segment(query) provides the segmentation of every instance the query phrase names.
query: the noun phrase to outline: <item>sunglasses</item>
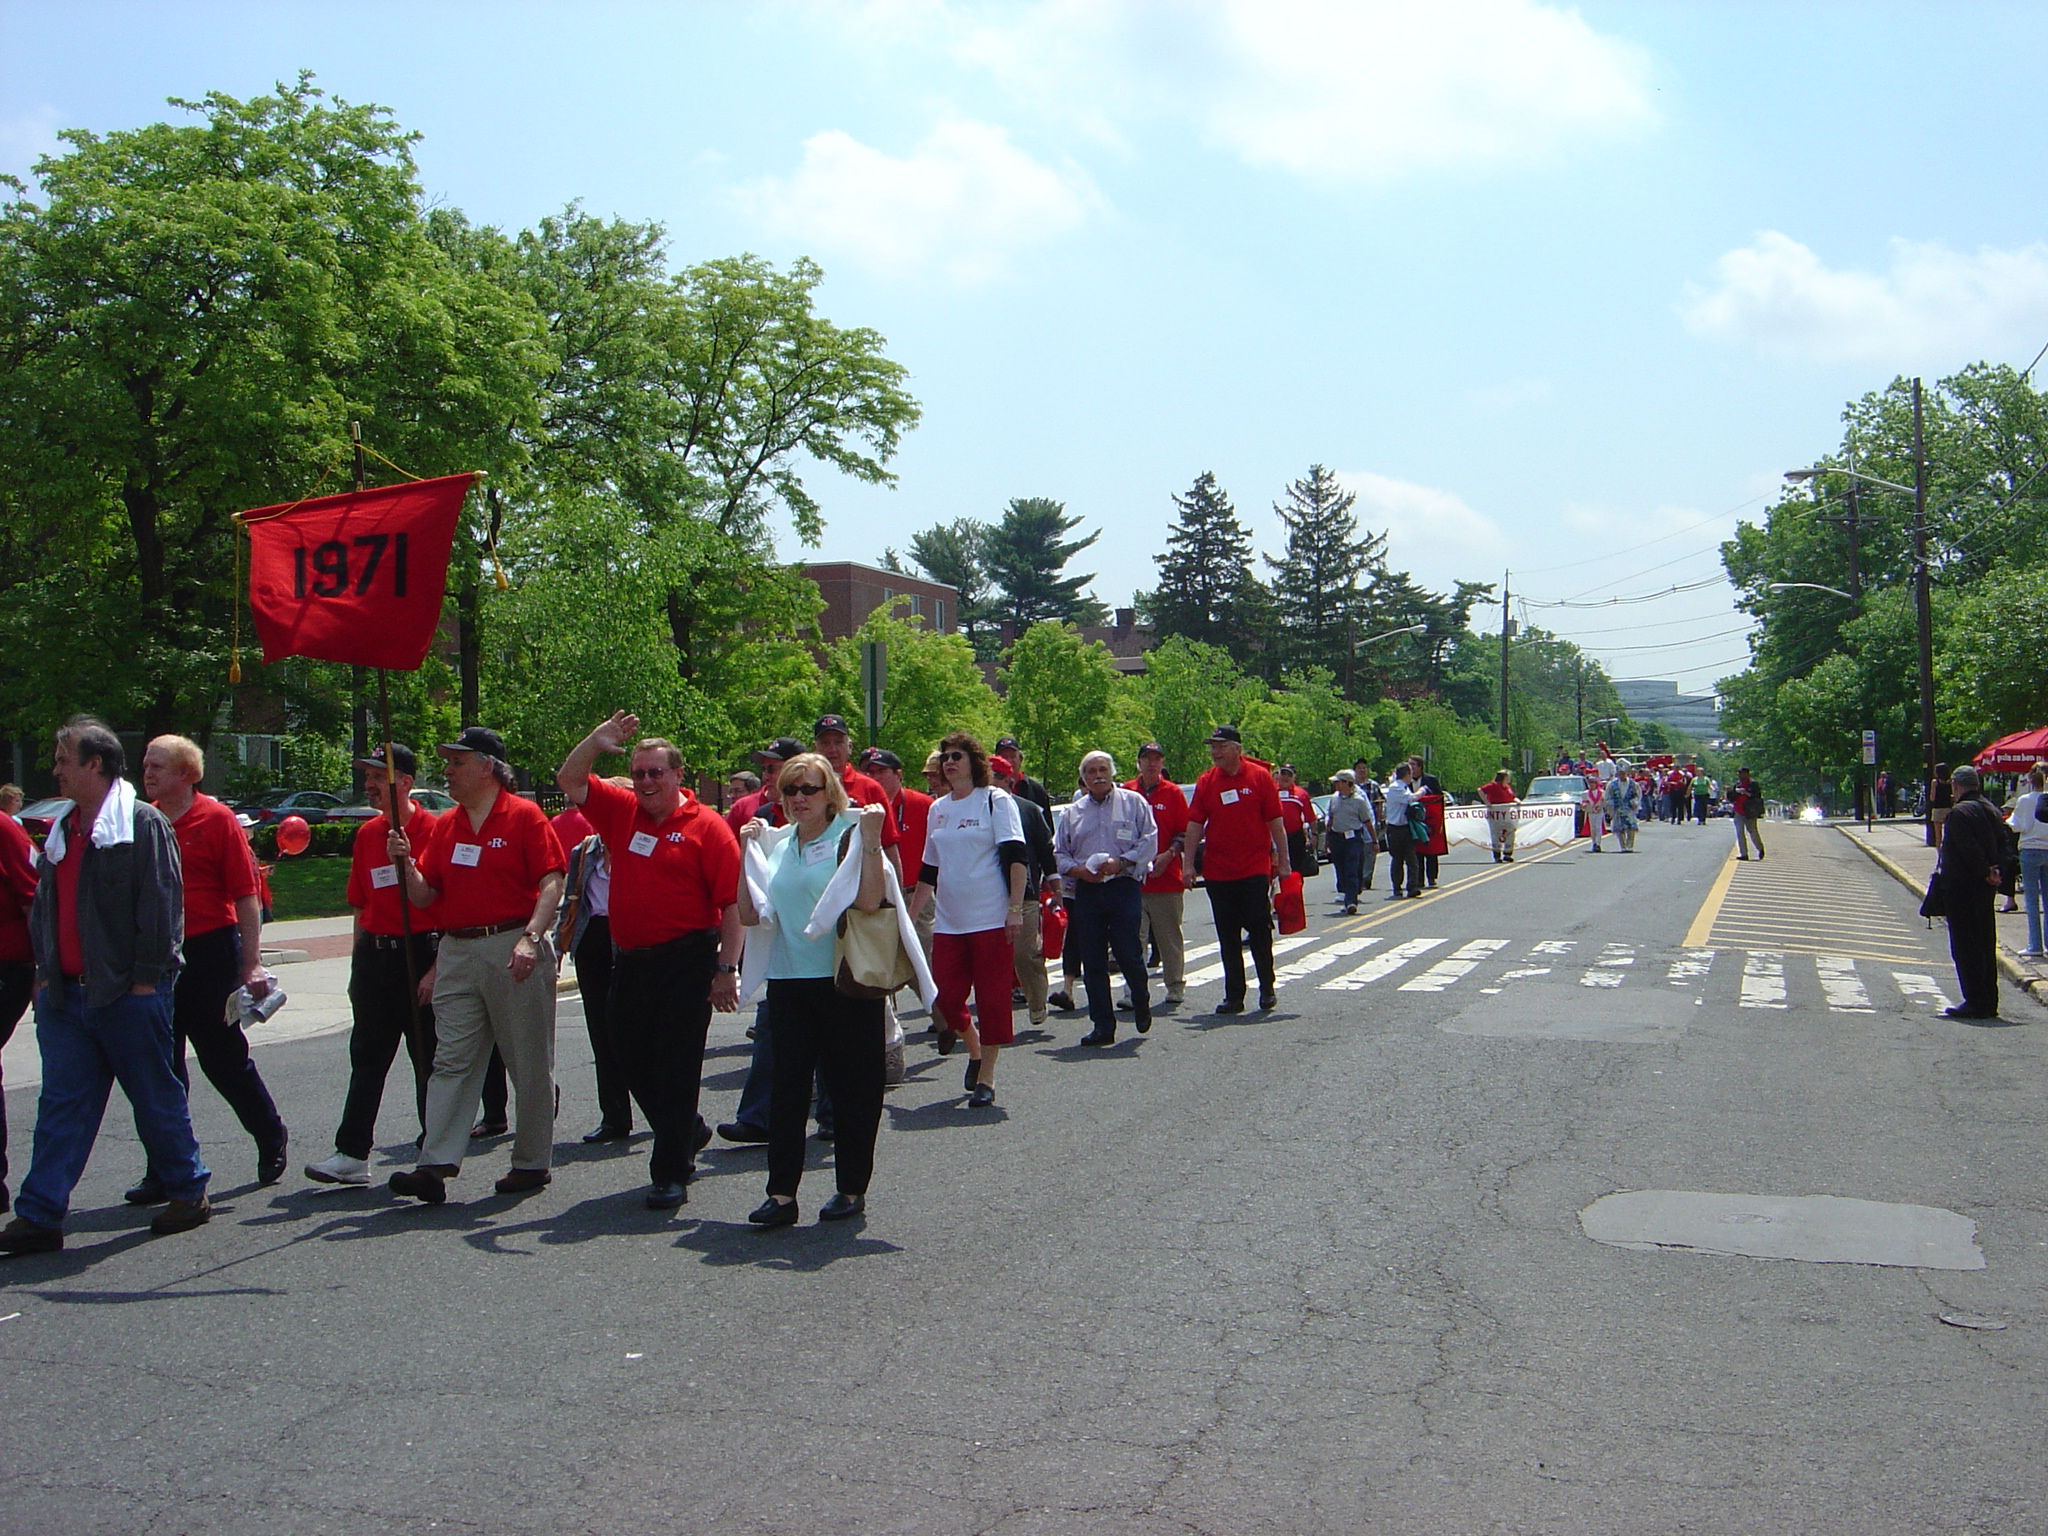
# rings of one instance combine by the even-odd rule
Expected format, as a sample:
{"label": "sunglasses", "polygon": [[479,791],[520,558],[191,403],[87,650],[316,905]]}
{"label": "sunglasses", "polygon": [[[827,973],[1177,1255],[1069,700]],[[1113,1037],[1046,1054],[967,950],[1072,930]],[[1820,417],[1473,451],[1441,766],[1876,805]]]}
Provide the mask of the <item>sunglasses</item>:
{"label": "sunglasses", "polygon": [[783,793],[787,796],[808,796],[825,794],[826,786],[820,782],[810,784],[795,784],[784,787]]}
{"label": "sunglasses", "polygon": [[941,760],[945,762],[968,760],[969,755],[966,751],[959,750],[953,750],[941,753]]}
{"label": "sunglasses", "polygon": [[633,780],[658,780],[673,770],[664,767],[658,768],[630,769],[630,775]]}

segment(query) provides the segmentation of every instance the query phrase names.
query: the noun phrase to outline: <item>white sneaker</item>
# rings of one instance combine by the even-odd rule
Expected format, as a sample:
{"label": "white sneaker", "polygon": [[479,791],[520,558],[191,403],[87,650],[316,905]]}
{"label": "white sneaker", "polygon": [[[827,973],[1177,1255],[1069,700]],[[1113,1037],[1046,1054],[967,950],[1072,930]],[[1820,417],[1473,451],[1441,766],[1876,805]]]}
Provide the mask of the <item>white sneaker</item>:
{"label": "white sneaker", "polygon": [[350,1185],[368,1185],[368,1161],[351,1157],[337,1151],[324,1160],[306,1165],[304,1169],[305,1175],[316,1182]]}

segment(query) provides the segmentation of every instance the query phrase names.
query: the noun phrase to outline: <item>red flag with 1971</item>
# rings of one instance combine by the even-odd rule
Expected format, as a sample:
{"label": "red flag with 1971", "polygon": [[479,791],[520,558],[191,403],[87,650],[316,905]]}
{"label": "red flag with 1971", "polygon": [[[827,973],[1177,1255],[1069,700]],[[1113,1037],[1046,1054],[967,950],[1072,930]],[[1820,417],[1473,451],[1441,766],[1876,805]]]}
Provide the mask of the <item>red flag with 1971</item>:
{"label": "red flag with 1971", "polygon": [[238,514],[251,539],[250,602],[266,663],[294,656],[401,671],[416,670],[424,660],[441,612],[454,533],[473,473],[464,473],[255,509]]}

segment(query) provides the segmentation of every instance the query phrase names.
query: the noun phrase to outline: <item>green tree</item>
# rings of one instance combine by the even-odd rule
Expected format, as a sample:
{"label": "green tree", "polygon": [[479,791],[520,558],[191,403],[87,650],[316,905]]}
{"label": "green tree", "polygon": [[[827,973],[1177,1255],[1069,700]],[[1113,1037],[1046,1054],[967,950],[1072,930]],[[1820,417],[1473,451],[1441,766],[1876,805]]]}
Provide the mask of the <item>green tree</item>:
{"label": "green tree", "polygon": [[1185,783],[1210,764],[1205,740],[1217,724],[1240,724],[1257,701],[1266,697],[1266,686],[1248,675],[1227,650],[1173,635],[1149,652],[1141,687],[1150,704],[1150,735],[1165,747],[1167,771]]}
{"label": "green tree", "polygon": [[1270,568],[1275,627],[1273,649],[1280,662],[1288,667],[1321,666],[1338,676],[1344,675],[1351,642],[1365,633],[1354,628],[1362,609],[1362,582],[1384,555],[1386,534],[1359,534],[1354,512],[1355,494],[1343,491],[1332,472],[1315,463],[1306,476],[1291,483],[1283,501],[1272,508],[1285,530],[1285,547],[1280,558],[1265,557]]}
{"label": "green tree", "polygon": [[1960,596],[1948,618],[1936,664],[1940,728],[1949,740],[1981,745],[1997,737],[2048,723],[2048,669],[2040,659],[2041,639],[2048,634],[2048,564],[1995,570]]}
{"label": "green tree", "polygon": [[991,583],[983,556],[988,527],[977,520],[963,517],[914,534],[909,545],[910,557],[929,580],[955,588],[958,623],[978,659],[995,660],[995,633]]}
{"label": "green tree", "polygon": [[202,120],[112,134],[62,133],[67,151],[37,162],[40,202],[22,187],[0,214],[0,614],[10,664],[0,707],[18,729],[37,729],[82,703],[151,732],[179,728],[205,736],[224,701],[235,562],[233,512],[334,484],[351,417],[383,451],[420,474],[516,465],[501,425],[526,420],[541,350],[532,306],[455,266],[422,230],[408,136],[381,109],[327,101],[304,76],[271,97],[174,102]]}
{"label": "green tree", "polygon": [[1368,731],[1362,738],[1353,725],[1358,711],[1343,696],[1327,669],[1313,668],[1286,677],[1283,687],[1274,690],[1264,699],[1251,702],[1245,710],[1242,726],[1247,747],[1274,762],[1293,762],[1302,781],[1326,781],[1337,768],[1346,767],[1375,744]]}
{"label": "green tree", "polygon": [[1008,650],[1000,674],[1007,717],[1038,777],[1056,792],[1074,781],[1080,756],[1104,743],[1108,712],[1117,677],[1107,647],[1082,640],[1073,626],[1047,621],[1032,625]]}
{"label": "green tree", "polygon": [[981,561],[995,590],[995,616],[1013,626],[1013,635],[1020,637],[1039,622],[1093,624],[1105,617],[1103,606],[1081,591],[1094,577],[1092,573],[1071,577],[1061,575],[1072,557],[1096,543],[1099,532],[1074,541],[1065,538],[1080,522],[1079,516],[1066,516],[1064,504],[1047,498],[1013,498],[1000,521],[985,530],[981,542]]}
{"label": "green tree", "polygon": [[880,732],[875,744],[898,753],[914,783],[925,759],[945,734],[964,728],[985,742],[993,742],[1002,706],[987,683],[964,635],[932,633],[920,617],[896,618],[879,606],[853,636],[829,645],[824,668],[823,707],[843,714],[856,725],[864,719],[865,697],[861,688],[861,643],[874,641],[886,647],[886,671]]}
{"label": "green tree", "polygon": [[1254,572],[1251,533],[1238,519],[1229,498],[1211,472],[1203,472],[1184,495],[1172,496],[1178,519],[1168,534],[1166,550],[1155,558],[1159,574],[1158,584],[1138,603],[1161,637],[1176,636],[1227,650],[1241,665],[1252,666],[1267,598]]}

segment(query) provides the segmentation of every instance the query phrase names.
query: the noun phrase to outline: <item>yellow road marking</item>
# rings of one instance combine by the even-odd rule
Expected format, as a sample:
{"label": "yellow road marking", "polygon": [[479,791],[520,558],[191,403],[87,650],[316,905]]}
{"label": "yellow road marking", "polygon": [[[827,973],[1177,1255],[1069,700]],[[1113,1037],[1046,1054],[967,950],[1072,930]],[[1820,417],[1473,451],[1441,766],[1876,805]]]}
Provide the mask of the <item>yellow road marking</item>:
{"label": "yellow road marking", "polygon": [[1734,876],[1736,859],[1732,849],[1726,857],[1722,870],[1707,894],[1683,940],[1683,948],[1698,948],[1706,946]]}

